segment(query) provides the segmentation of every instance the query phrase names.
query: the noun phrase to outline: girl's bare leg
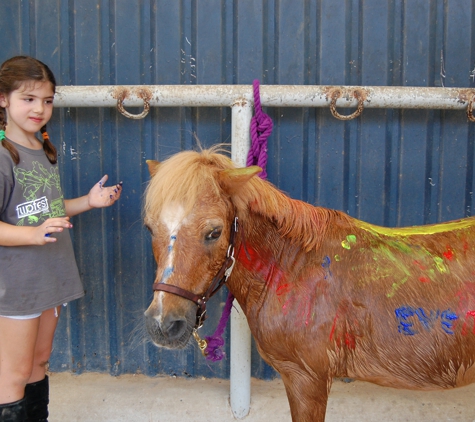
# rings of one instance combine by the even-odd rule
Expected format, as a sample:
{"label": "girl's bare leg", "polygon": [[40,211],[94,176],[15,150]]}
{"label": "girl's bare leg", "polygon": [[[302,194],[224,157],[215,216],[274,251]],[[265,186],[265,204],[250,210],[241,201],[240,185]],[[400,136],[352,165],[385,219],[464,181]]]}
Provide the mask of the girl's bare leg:
{"label": "girl's bare leg", "polygon": [[61,307],[57,307],[55,313],[55,308],[50,309],[43,312],[39,319],[40,320],[37,339],[34,353],[33,366],[30,378],[28,379],[28,383],[32,383],[43,380],[46,374],[46,367],[50,357],[52,350],[54,335],[58,322],[60,310]]}
{"label": "girl's bare leg", "polygon": [[32,319],[22,320],[0,317],[0,404],[11,403],[23,398],[25,386],[29,381],[32,374],[35,350],[35,346],[37,342],[37,336],[40,323],[40,317]]}

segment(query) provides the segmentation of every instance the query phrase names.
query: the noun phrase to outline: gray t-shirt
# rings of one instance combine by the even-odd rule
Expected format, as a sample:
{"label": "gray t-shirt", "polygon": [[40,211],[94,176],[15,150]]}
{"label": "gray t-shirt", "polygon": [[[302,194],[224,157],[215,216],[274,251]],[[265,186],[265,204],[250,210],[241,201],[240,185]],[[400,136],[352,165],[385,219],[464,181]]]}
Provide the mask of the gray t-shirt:
{"label": "gray t-shirt", "polygon": [[[37,313],[84,296],[84,290],[79,275],[70,236],[69,230],[65,229],[62,233],[53,233],[58,241],[40,246],[0,246],[0,316],[19,316]],[[0,143],[0,221],[17,226],[38,226],[49,218],[66,216],[60,181],[58,166],[50,163],[43,150],[32,150],[13,143],[20,154],[20,163],[15,166],[8,151]]]}

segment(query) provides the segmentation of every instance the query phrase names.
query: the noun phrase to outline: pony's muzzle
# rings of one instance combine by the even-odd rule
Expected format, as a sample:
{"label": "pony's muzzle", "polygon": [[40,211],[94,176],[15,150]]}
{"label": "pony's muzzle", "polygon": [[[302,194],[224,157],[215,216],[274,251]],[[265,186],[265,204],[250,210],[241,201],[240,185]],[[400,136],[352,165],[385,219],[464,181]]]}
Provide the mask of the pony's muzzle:
{"label": "pony's muzzle", "polygon": [[169,313],[165,315],[157,315],[154,311],[149,308],[145,313],[146,328],[153,342],[158,346],[173,348],[180,348],[186,345],[192,332],[193,327],[185,316],[180,316]]}

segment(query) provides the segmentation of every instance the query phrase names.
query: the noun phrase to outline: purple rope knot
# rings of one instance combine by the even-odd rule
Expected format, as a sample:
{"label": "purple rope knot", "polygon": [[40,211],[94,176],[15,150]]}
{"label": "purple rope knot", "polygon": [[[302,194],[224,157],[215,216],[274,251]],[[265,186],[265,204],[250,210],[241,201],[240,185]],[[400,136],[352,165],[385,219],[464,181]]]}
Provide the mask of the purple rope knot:
{"label": "purple rope knot", "polygon": [[[272,132],[273,126],[272,119],[266,114],[262,110],[259,91],[259,81],[255,79],[253,83],[254,101],[254,108],[255,114],[251,121],[251,138],[252,142],[247,159],[247,166],[257,165],[263,169],[259,176],[263,179],[267,178],[266,168],[268,156],[267,155],[267,139]],[[222,316],[214,334],[205,338],[208,344],[205,350],[206,359],[215,362],[223,359],[225,355],[222,349],[224,342],[222,335],[226,327],[231,311],[234,297],[230,291],[227,300],[223,309]]]}

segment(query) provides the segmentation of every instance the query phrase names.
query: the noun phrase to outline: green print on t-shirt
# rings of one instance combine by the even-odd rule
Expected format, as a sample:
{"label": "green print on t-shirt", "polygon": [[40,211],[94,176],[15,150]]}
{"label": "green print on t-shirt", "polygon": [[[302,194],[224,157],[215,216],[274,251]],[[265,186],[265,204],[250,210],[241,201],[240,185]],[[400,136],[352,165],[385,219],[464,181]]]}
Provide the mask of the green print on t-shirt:
{"label": "green print on t-shirt", "polygon": [[[37,202],[42,200],[46,196],[53,198],[46,208],[41,206],[38,207],[38,212],[32,212],[28,215],[21,218],[19,213],[19,220],[16,225],[35,225],[40,223],[49,218],[60,217],[65,215],[63,196],[60,184],[59,169],[53,166],[48,169],[37,161],[32,161],[33,166],[32,170],[15,167],[14,170],[16,181],[23,189],[23,196],[30,207]],[[51,191],[51,196],[46,193]]]}

